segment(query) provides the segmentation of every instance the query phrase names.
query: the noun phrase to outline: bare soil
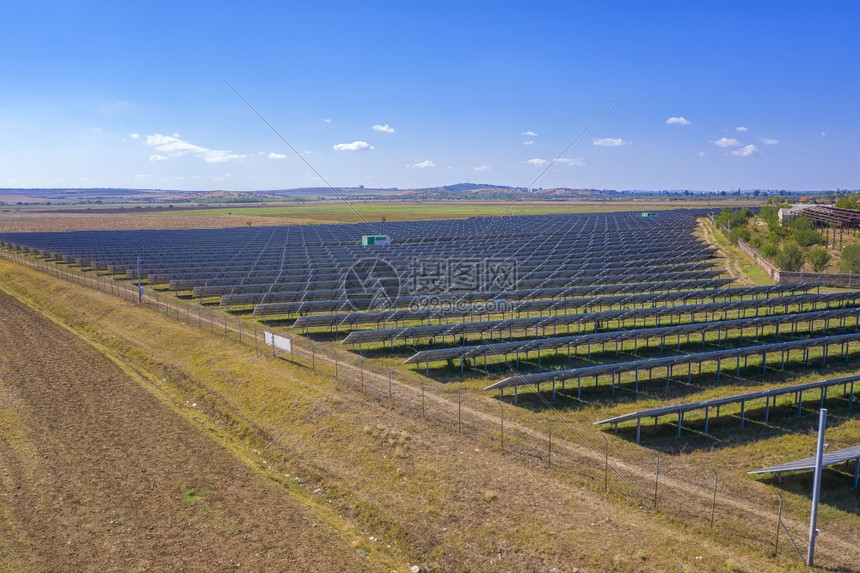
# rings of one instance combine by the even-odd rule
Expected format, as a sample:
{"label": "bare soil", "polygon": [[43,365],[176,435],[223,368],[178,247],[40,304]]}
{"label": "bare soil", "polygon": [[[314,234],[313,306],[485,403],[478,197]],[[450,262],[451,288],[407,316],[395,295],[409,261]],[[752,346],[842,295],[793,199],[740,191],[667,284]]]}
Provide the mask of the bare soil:
{"label": "bare soil", "polygon": [[272,571],[345,571],[370,569],[360,554],[283,489],[257,475],[82,340],[7,295],[0,292],[0,497],[0,520],[4,541],[0,541],[0,570],[90,571],[197,570],[215,571],[239,568]]}
{"label": "bare soil", "polygon": [[219,228],[253,226],[269,226],[282,224],[283,220],[273,217],[268,217],[237,215],[195,215],[173,214],[166,216],[158,213],[121,215],[115,214],[54,214],[43,212],[23,212],[19,213],[9,212],[0,212],[0,232],[54,232],[96,230],[137,230],[150,229],[155,230],[205,228]]}

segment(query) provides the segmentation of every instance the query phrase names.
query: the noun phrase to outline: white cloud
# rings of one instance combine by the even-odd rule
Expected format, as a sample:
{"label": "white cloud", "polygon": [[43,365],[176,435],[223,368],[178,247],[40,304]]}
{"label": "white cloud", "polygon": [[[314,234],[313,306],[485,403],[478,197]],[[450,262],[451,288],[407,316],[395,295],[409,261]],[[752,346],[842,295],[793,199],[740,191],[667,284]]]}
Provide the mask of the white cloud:
{"label": "white cloud", "polygon": [[627,145],[631,143],[620,138],[594,138],[592,143],[596,146],[616,147],[619,146]]}
{"label": "white cloud", "polygon": [[676,117],[671,117],[667,119],[665,123],[670,125],[674,124],[687,126],[692,125],[691,122],[682,116]]}
{"label": "white cloud", "polygon": [[273,152],[269,152],[268,157],[270,159],[283,159],[287,157],[286,155]]}
{"label": "white cloud", "polygon": [[523,145],[533,145],[535,142],[533,140],[523,141]]}
{"label": "white cloud", "polygon": [[435,162],[431,160],[423,160],[425,161],[416,162],[406,166],[409,168],[425,169],[428,168],[435,168],[436,166]]}
{"label": "white cloud", "polygon": [[823,131],[819,134],[823,137],[824,136],[826,136],[826,132],[824,131]]}
{"label": "white cloud", "polygon": [[528,131],[522,132],[521,135],[526,136],[532,137],[536,137],[539,135],[535,132],[530,130]]}
{"label": "white cloud", "polygon": [[373,150],[375,147],[366,142],[362,141],[355,141],[351,143],[340,143],[333,146],[333,149],[337,151],[352,151]]}
{"label": "white cloud", "polygon": [[714,144],[720,147],[734,147],[743,145],[737,140],[732,138],[721,137],[722,138],[714,142]]}
{"label": "white cloud", "polygon": [[389,133],[393,133],[395,132],[394,128],[391,127],[387,124],[382,125],[376,124],[377,125],[373,125],[373,130],[379,132]]}
{"label": "white cloud", "polygon": [[149,161],[153,162],[165,160],[167,159],[167,157],[162,155],[154,154],[149,157]]}
{"label": "white cloud", "polygon": [[565,164],[575,166],[584,166],[585,162],[583,157],[575,158],[569,158],[561,157],[556,160],[556,163]]}
{"label": "white cloud", "polygon": [[325,118],[321,120],[323,123],[327,123],[327,124],[332,122],[333,121],[329,118]]}
{"label": "white cloud", "polygon": [[491,167],[488,165],[481,165],[474,167],[473,170],[479,172],[483,172],[490,171]]}
{"label": "white cloud", "polygon": [[740,149],[731,151],[732,155],[744,157],[759,153],[758,149],[755,145],[749,144]]}
{"label": "white cloud", "polygon": [[698,152],[698,154],[699,157],[703,157],[707,155],[707,153],[703,151]]}
{"label": "white cloud", "polygon": [[528,164],[536,166],[540,166],[549,164],[549,161],[541,158],[533,158],[526,161]]}
{"label": "white cloud", "polygon": [[736,131],[740,132],[744,132],[748,131],[748,128],[744,126],[738,126],[737,128],[736,126]]}
{"label": "white cloud", "polygon": [[128,136],[132,139],[137,139],[139,138],[139,134],[137,133],[132,133]]}
{"label": "white cloud", "polygon": [[761,137],[761,142],[766,145],[776,145],[779,143],[778,139],[770,138],[763,137],[762,139]]}
{"label": "white cloud", "polygon": [[205,153],[204,160],[208,163],[220,163],[236,159],[247,157],[246,155],[233,154],[227,151],[217,150],[209,150]]}
{"label": "white cloud", "polygon": [[[229,151],[223,150],[215,150],[204,147],[182,140],[178,134],[174,133],[171,137],[161,134],[147,135],[145,143],[170,156],[181,156],[190,153],[200,156],[208,163],[220,163],[236,159],[247,157],[247,155],[235,154]],[[159,155],[159,159],[166,159],[164,155]]]}

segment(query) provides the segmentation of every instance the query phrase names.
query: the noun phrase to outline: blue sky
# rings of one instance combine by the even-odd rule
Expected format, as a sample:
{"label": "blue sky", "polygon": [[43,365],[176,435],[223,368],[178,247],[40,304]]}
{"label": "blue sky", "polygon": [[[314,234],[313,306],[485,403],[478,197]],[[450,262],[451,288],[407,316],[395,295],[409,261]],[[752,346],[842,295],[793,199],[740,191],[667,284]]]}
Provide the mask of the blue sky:
{"label": "blue sky", "polygon": [[[855,189],[860,187],[860,49],[855,38],[860,6],[853,2],[372,2],[53,2],[8,0],[0,8],[0,187],[118,187],[251,190],[325,185],[236,95],[226,82],[243,95],[332,186],[423,187],[470,181],[520,186],[625,189]],[[544,175],[539,174],[629,85],[630,89]]]}

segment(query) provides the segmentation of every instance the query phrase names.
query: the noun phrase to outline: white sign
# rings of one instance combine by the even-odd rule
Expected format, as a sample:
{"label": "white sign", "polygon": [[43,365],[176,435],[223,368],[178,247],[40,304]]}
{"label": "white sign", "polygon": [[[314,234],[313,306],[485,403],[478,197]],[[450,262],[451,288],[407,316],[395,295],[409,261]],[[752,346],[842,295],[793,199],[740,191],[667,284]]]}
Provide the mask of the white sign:
{"label": "white sign", "polygon": [[264,330],[265,344],[278,348],[287,352],[291,352],[291,339],[277,335]]}

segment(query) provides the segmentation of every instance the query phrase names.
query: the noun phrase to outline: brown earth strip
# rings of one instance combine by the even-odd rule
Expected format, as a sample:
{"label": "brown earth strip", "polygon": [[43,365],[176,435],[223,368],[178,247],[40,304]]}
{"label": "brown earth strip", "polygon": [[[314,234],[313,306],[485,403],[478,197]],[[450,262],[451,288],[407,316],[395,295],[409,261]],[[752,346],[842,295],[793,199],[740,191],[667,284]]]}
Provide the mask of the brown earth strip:
{"label": "brown earth strip", "polygon": [[5,541],[0,542],[0,569],[56,571],[224,570],[238,567],[271,571],[343,571],[368,569],[363,558],[330,528],[281,489],[258,476],[124,374],[118,367],[75,336],[0,292],[0,517]]}

